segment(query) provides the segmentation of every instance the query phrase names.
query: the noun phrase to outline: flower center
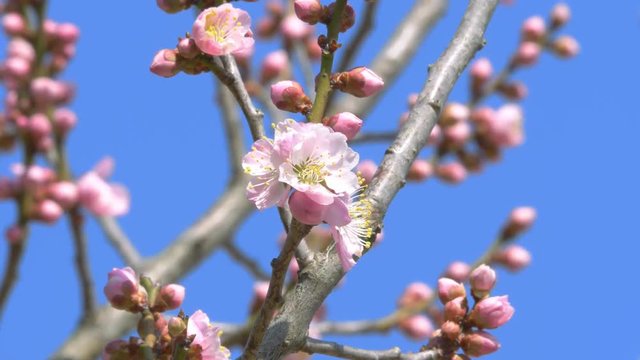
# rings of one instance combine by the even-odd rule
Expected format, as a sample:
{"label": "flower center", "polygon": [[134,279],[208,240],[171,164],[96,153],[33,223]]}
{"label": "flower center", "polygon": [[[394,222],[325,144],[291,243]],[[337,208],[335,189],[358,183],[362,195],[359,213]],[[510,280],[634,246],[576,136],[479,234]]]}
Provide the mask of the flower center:
{"label": "flower center", "polygon": [[298,178],[301,183],[310,185],[318,184],[324,181],[324,163],[309,163],[308,161],[301,164],[294,165],[294,170]]}
{"label": "flower center", "polygon": [[238,16],[232,16],[231,12],[228,8],[226,11],[221,14],[216,12],[209,14],[206,21],[206,33],[211,37],[217,42],[221,42],[225,41],[228,37],[231,31],[241,27],[241,23],[238,22]]}

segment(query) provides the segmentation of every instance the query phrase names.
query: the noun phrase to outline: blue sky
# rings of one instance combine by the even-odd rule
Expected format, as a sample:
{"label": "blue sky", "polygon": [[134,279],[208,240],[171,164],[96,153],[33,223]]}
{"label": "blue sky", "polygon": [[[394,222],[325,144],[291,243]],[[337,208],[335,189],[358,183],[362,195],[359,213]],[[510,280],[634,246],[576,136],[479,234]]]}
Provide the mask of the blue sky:
{"label": "blue sky", "polygon": [[[504,345],[491,359],[596,358],[627,359],[640,357],[637,326],[640,316],[634,308],[640,293],[637,283],[640,233],[638,227],[640,192],[637,94],[640,28],[638,3],[627,1],[607,6],[597,1],[568,1],[574,17],[564,32],[580,39],[581,55],[567,62],[545,54],[537,67],[515,75],[529,86],[530,96],[524,101],[527,139],[524,146],[506,152],[503,161],[460,185],[450,186],[433,181],[405,186],[394,202],[385,220],[385,240],[350,272],[345,283],[328,298],[329,319],[346,320],[383,316],[393,310],[397,296],[410,281],[434,282],[444,267],[453,260],[472,261],[485,251],[511,207],[530,204],[538,209],[538,223],[520,240],[533,253],[533,266],[516,275],[500,271],[496,294],[509,294],[517,313],[509,324],[494,332]],[[120,221],[143,255],[154,255],[203,212],[225,187],[227,169],[224,136],[214,104],[211,77],[180,75],[169,80],[155,77],[147,70],[154,53],[161,48],[174,46],[176,38],[191,28],[193,13],[168,16],[155,7],[155,1],[114,3],[96,10],[95,3],[53,0],[49,9],[53,20],[76,22],[82,31],[78,54],[63,78],[76,82],[79,94],[72,106],[81,120],[70,140],[71,163],[76,174],[86,171],[107,154],[117,159],[115,179],[129,186],[133,201],[131,212]],[[4,359],[41,359],[52,353],[74,327],[79,313],[79,293],[73,265],[73,249],[65,221],[55,226],[35,226],[21,270],[21,277],[0,325],[0,357]],[[183,307],[188,313],[201,308],[213,319],[227,322],[244,321],[253,280],[222,253],[217,253],[183,281],[188,293]],[[405,72],[366,121],[365,130],[393,129],[405,108],[407,94],[421,89],[428,63],[433,63],[454,32],[467,2],[452,0],[447,15],[422,47]],[[531,14],[546,15],[554,1],[521,1],[498,9],[487,34],[488,45],[480,52],[500,68],[516,45],[520,23]],[[277,251],[276,241],[282,229],[274,209],[252,215],[238,234],[239,245],[266,266]],[[366,65],[412,3],[381,0],[378,25],[356,63]],[[110,268],[123,265],[94,222],[87,227],[92,272],[100,291]],[[394,332],[387,336],[368,336],[339,339],[346,344],[379,349],[397,345],[408,352],[421,346]],[[385,145],[359,146],[362,157],[381,160]],[[0,203],[0,226],[5,227],[13,218],[13,204]],[[449,100],[466,101],[468,94],[464,75]],[[8,165],[16,160],[16,154],[0,157],[0,174],[8,174]],[[262,2],[238,4],[254,14],[262,13]],[[269,43],[258,46],[257,59],[278,44]],[[0,246],[0,258],[5,259],[7,249]]]}

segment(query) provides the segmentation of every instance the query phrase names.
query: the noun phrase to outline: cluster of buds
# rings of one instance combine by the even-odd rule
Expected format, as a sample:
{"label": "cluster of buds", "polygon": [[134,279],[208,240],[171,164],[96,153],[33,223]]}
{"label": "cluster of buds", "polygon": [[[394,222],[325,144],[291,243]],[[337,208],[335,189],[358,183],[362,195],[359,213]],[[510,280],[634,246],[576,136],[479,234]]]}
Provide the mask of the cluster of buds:
{"label": "cluster of buds", "polygon": [[[531,207],[518,207],[512,210],[506,222],[500,231],[499,238],[501,243],[508,243],[528,230],[533,224],[537,216],[536,210]],[[531,261],[531,256],[528,250],[521,246],[515,244],[511,244],[497,250],[492,254],[491,259],[493,263],[499,264],[514,272],[519,271],[528,266]]]}
{"label": "cluster of buds", "polygon": [[104,288],[104,293],[113,308],[140,315],[137,329],[140,337],[133,336],[127,341],[118,339],[107,344],[103,352],[103,360],[137,359],[144,353],[152,353],[157,359],[170,359],[178,355],[185,359],[228,359],[231,352],[220,344],[220,329],[212,326],[207,315],[200,310],[188,317],[181,311],[177,316],[165,317],[163,312],[180,308],[185,297],[185,288],[177,284],[160,285],[155,283],[148,277],[139,277],[132,268],[127,267],[122,269],[114,268],[108,275],[108,281]]}
{"label": "cluster of buds", "polygon": [[[328,6],[323,6],[319,0],[294,0],[294,8],[296,16],[301,20],[308,24],[313,25],[320,23],[328,25],[331,21],[333,17],[336,4],[332,3]],[[346,4],[341,16],[339,31],[344,32],[351,28],[355,23],[355,10],[348,4]]]}
{"label": "cluster of buds", "polygon": [[[408,285],[397,302],[397,306],[401,311],[405,312],[409,315],[401,317],[397,325],[399,330],[408,337],[417,341],[422,341],[430,338],[434,331],[434,326],[432,320],[420,311],[423,310],[432,310],[429,306],[433,301],[434,296],[434,292],[427,284],[420,282],[415,282]],[[434,308],[431,316],[437,319],[438,315]]]}
{"label": "cluster of buds", "polygon": [[514,313],[514,309],[509,302],[508,296],[490,296],[496,282],[496,272],[487,265],[481,265],[470,273],[469,280],[474,306],[470,309],[464,284],[449,278],[441,278],[438,282],[438,296],[444,307],[444,321],[439,329],[435,331],[426,349],[436,348],[443,352],[444,358],[464,358],[464,355],[454,355],[461,348],[467,356],[478,357],[492,353],[499,349],[500,345],[496,338],[485,330],[490,329],[495,329],[504,325],[510,320]]}

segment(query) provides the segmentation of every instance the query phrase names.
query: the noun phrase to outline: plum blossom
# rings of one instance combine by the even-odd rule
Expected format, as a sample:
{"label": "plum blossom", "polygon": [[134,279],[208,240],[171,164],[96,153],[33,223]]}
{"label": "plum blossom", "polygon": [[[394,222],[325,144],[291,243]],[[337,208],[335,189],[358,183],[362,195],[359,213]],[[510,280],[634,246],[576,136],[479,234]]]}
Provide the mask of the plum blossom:
{"label": "plum blossom", "polygon": [[210,55],[217,56],[230,54],[243,51],[253,47],[254,41],[250,29],[251,19],[249,15],[246,11],[239,9],[228,3],[219,6],[206,9],[202,11],[195,21],[192,30],[193,39],[200,50]]}
{"label": "plum blossom", "polygon": [[127,190],[123,185],[106,183],[106,179],[111,175],[114,166],[112,158],[105,158],[98,163],[95,168],[82,176],[77,182],[80,203],[91,212],[98,216],[119,216],[127,213],[129,209],[130,201],[129,195]]}
{"label": "plum blossom", "polygon": [[212,325],[206,313],[201,310],[198,310],[189,317],[187,328],[187,336],[195,335],[190,347],[189,353],[195,355],[188,358],[197,358],[203,360],[216,360],[229,359],[230,355],[230,351],[226,347],[222,346],[220,341],[221,329]]}
{"label": "plum blossom", "polygon": [[365,248],[370,246],[369,240],[373,234],[373,228],[370,219],[372,212],[372,205],[370,201],[363,196],[364,187],[360,188],[347,199],[346,204],[350,221],[340,223],[327,221],[331,226],[331,232],[335,242],[337,251],[339,257],[344,271],[348,271],[357,263],[353,256],[361,257]]}

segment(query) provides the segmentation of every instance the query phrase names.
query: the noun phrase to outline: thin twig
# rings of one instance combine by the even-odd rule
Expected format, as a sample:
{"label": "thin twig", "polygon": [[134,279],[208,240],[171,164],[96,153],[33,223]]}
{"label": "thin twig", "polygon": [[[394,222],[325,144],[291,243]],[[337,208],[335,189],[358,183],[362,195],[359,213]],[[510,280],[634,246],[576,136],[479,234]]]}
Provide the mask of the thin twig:
{"label": "thin twig", "polygon": [[386,142],[393,141],[396,137],[398,133],[395,129],[394,131],[372,132],[366,132],[358,135],[350,141],[350,144],[361,144],[375,142]]}
{"label": "thin twig", "polygon": [[112,217],[98,216],[95,218],[104,233],[111,244],[126,264],[134,269],[139,270],[142,266],[144,261],[139,253],[126,234],[122,229],[116,219]]}
{"label": "thin twig", "polygon": [[239,249],[233,241],[224,242],[223,246],[226,251],[231,257],[234,260],[241,265],[253,275],[256,279],[261,280],[268,280],[269,276],[261,267],[255,260],[250,257],[240,249]]}
{"label": "thin twig", "polygon": [[243,355],[240,358],[244,360],[252,360],[257,358],[258,348],[262,342],[263,338],[276,310],[282,303],[282,294],[284,282],[289,265],[296,249],[301,241],[310,231],[312,226],[302,224],[294,219],[289,227],[289,231],[284,245],[278,257],[272,261],[272,273],[268,291],[265,300],[255,321],[245,347]]}
{"label": "thin twig", "polygon": [[80,321],[93,321],[96,309],[96,303],[95,290],[89,266],[89,261],[87,251],[87,241],[86,236],[83,230],[84,223],[84,219],[83,215],[78,207],[73,207],[68,213],[69,225],[72,231],[75,249],[75,261],[76,269],[80,282],[82,294],[83,306],[83,314]]}
{"label": "thin twig", "polygon": [[329,355],[345,359],[368,360],[368,359],[375,360],[436,360],[440,358],[436,350],[430,350],[417,353],[409,353],[403,354],[400,349],[396,347],[388,350],[367,350],[340,344],[336,342],[324,341],[311,338],[307,338],[306,342],[302,350],[310,354],[315,353]]}

